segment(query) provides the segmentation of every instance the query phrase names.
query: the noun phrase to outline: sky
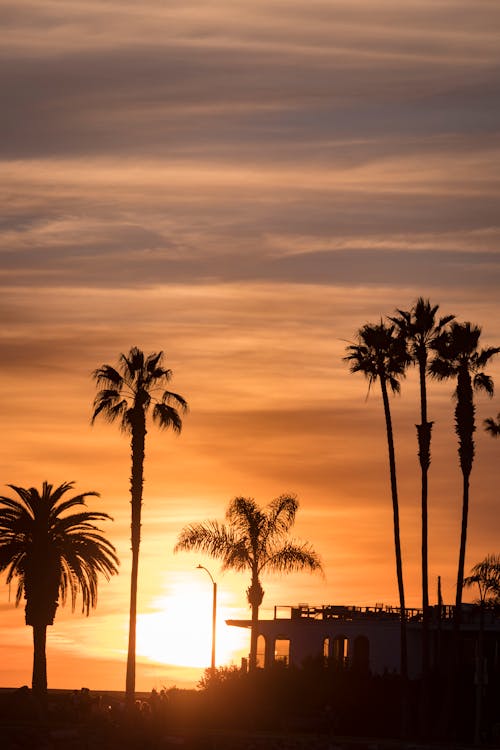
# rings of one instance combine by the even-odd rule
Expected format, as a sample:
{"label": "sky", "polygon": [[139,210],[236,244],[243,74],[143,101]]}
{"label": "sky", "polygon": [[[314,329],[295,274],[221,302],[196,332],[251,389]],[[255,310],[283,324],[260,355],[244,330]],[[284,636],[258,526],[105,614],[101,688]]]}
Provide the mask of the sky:
{"label": "sky", "polygon": [[[321,556],[325,573],[265,577],[262,617],[272,617],[275,604],[398,604],[385,433],[380,395],[341,361],[358,328],[426,297],[446,314],[481,325],[483,346],[500,346],[500,183],[498,171],[500,152],[500,6],[490,0],[327,1],[253,0],[175,1],[1,0],[0,237],[1,483],[31,486],[75,480],[75,491],[98,490],[89,505],[114,517],[104,528],[121,558],[120,575],[100,585],[98,607],[88,618],[61,607],[47,640],[49,687],[124,689],[130,565],[129,442],[116,426],[89,422],[95,389],[90,373],[136,345],[146,352],[162,351],[174,374],[171,387],[186,397],[190,408],[180,436],[150,428],[147,436],[139,598],[137,689],[194,686],[210,661],[211,581],[196,565],[204,564],[218,582],[218,664],[237,663],[249,651],[248,631],[226,627],[225,619],[248,618],[245,575],[221,572],[217,561],[192,553],[172,554],[179,530],[187,523],[222,517],[232,496],[251,496],[263,505],[286,491],[297,494],[300,504],[293,536],[310,542]],[[452,384],[431,384],[428,409],[434,425],[430,479],[430,597],[435,602],[439,575],[446,602],[453,602],[459,540],[461,485],[453,426]],[[413,370],[392,402],[399,478],[402,546],[407,605],[420,603],[420,492],[415,427],[419,419],[418,386]],[[500,394],[479,397],[466,569],[499,547],[500,443],[484,433],[481,420],[500,411]],[[0,685],[16,687],[31,680],[31,633],[2,578],[0,593]],[[499,359],[487,369],[500,386]]]}

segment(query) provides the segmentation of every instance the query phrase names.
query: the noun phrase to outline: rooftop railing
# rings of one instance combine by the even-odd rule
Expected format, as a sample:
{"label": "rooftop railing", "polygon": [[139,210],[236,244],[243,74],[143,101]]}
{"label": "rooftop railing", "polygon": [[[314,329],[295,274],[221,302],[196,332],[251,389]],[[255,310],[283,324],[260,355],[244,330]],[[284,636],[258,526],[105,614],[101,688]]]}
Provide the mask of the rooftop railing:
{"label": "rooftop railing", "polygon": [[[297,606],[283,605],[274,606],[274,619],[332,620],[336,619],[346,621],[358,619],[399,619],[401,611],[399,607],[381,604],[370,606],[342,605],[327,605],[311,606],[300,602]],[[448,621],[453,619],[455,609],[453,605],[429,606],[430,621]],[[419,608],[405,608],[406,621],[411,622],[421,622],[423,618],[423,610]],[[462,617],[475,617],[478,613],[478,606],[470,604],[462,604]]]}

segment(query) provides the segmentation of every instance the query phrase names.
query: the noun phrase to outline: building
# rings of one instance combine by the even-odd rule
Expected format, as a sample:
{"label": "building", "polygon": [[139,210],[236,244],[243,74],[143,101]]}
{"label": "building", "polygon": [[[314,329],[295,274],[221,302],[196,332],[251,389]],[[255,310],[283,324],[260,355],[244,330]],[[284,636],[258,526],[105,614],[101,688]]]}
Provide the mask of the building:
{"label": "building", "polygon": [[[400,609],[380,604],[371,607],[324,605],[311,607],[305,603],[294,606],[275,606],[273,619],[258,621],[258,666],[265,668],[277,662],[300,667],[307,659],[322,659],[326,665],[335,666],[339,669],[353,669],[373,674],[398,673],[400,668]],[[474,605],[462,604],[461,639],[462,666],[473,672],[477,667],[476,662],[480,633],[482,640],[481,647],[486,663],[486,673],[498,674],[500,669],[500,611],[491,609],[482,611],[482,624],[480,608]],[[430,607],[430,625],[431,667],[439,667],[441,655],[449,648],[453,625],[453,607],[447,606]],[[422,650],[422,609],[407,609],[408,673],[411,679],[421,676]],[[227,620],[228,625],[251,628],[251,620]]]}

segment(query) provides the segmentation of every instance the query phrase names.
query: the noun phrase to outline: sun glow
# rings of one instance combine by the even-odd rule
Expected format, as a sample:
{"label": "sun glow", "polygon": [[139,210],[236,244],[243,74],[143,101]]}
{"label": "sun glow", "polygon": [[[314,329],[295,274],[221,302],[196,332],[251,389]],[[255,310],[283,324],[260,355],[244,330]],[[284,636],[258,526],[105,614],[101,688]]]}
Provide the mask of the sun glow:
{"label": "sun glow", "polygon": [[[152,602],[153,611],[137,616],[137,654],[159,663],[180,666],[205,668],[210,666],[212,641],[212,590],[210,586],[192,583],[173,585],[169,594]],[[225,619],[245,617],[241,612],[228,608],[224,603],[224,594],[219,593],[217,604],[216,645],[216,666],[240,663],[241,657],[247,655],[249,644],[249,630],[227,626]]]}

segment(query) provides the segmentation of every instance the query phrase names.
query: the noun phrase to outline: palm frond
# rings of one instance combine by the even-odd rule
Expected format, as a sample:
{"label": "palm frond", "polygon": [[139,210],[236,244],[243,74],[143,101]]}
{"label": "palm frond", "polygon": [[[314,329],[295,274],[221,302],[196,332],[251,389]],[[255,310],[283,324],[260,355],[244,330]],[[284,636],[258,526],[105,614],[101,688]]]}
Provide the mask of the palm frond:
{"label": "palm frond", "polygon": [[278,538],[286,534],[293,525],[295,521],[296,514],[299,506],[297,497],[295,495],[283,494],[271,501],[268,507],[266,522],[267,529],[266,538]]}
{"label": "palm frond", "polygon": [[281,573],[295,572],[307,569],[311,571],[322,571],[322,566],[320,558],[310,545],[306,544],[299,544],[291,540],[277,549],[271,551],[270,556],[260,562],[259,569],[259,573],[266,569]]}
{"label": "palm frond", "polygon": [[488,396],[492,397],[494,393],[494,382],[492,377],[482,372],[478,372],[480,373],[476,373],[473,379],[473,386],[475,390],[480,391],[484,391]]}
{"label": "palm frond", "polygon": [[163,429],[172,428],[175,432],[180,433],[182,429],[182,420],[177,409],[166,403],[155,403],[153,410],[153,420],[156,421],[160,428]]}
{"label": "palm frond", "polygon": [[498,437],[500,434],[500,413],[498,413],[496,420],[493,418],[486,418],[483,423],[486,431],[494,437]]}
{"label": "palm frond", "polygon": [[488,364],[490,360],[500,352],[500,347],[489,347],[484,349],[479,352],[476,360],[478,368],[482,368]]}
{"label": "palm frond", "polygon": [[93,371],[92,376],[98,386],[104,386],[105,389],[108,389],[120,391],[123,386],[123,376],[112,366],[105,364]]}

